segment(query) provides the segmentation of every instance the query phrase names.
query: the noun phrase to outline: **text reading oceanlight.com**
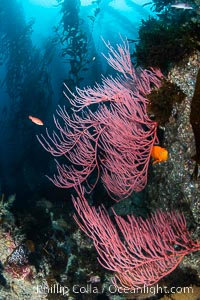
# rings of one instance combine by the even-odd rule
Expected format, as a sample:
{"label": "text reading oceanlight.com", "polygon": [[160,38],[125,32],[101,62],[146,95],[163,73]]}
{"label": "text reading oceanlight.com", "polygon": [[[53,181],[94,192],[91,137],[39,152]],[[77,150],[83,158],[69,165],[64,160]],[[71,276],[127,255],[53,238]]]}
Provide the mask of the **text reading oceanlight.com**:
{"label": "text reading oceanlight.com", "polygon": [[137,294],[142,293],[155,295],[159,293],[172,294],[178,293],[191,294],[193,293],[193,288],[192,286],[186,287],[172,287],[162,286],[156,285],[151,287],[145,286],[142,288],[137,288],[130,291],[130,289],[126,288],[120,288],[120,289],[113,285],[107,286],[106,289],[103,285],[102,287],[91,285],[93,284],[79,285],[74,285],[70,287],[58,284],[55,284],[50,286],[46,286],[42,284],[43,285],[38,285],[36,286],[36,290],[37,294],[58,294],[62,295],[67,296],[71,293],[76,294],[101,294],[105,292],[112,294]]}

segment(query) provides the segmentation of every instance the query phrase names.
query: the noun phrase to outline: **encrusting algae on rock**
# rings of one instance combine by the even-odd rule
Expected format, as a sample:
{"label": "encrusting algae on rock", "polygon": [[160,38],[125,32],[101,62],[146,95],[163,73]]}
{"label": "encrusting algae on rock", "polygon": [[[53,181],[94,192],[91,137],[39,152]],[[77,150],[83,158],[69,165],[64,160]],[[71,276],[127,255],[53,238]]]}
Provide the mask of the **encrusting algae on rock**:
{"label": "encrusting algae on rock", "polygon": [[192,158],[196,161],[196,164],[194,172],[194,176],[197,177],[198,173],[198,166],[200,163],[200,69],[199,69],[196,82],[195,89],[191,104],[190,123],[191,123],[195,139],[196,153]]}

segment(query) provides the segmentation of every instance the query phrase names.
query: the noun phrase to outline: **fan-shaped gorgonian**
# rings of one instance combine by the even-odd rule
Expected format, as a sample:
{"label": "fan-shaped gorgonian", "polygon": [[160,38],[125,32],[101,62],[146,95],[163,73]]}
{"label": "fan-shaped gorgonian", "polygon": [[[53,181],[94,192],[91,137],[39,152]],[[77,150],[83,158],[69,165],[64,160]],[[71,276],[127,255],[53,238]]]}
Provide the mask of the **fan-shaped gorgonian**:
{"label": "fan-shaped gorgonian", "polygon": [[[66,164],[61,164],[56,160],[58,175],[54,175],[54,178],[49,178],[56,186],[64,188],[69,188],[84,184],[88,193],[92,190],[100,177],[109,194],[116,200],[120,200],[127,197],[134,191],[141,191],[145,186],[147,182],[147,173],[152,147],[157,141],[156,130],[157,124],[148,117],[146,110],[147,100],[146,95],[150,93],[153,87],[159,87],[162,75],[160,71],[152,68],[149,70],[134,69],[131,62],[128,43],[124,41],[121,45],[117,45],[117,51],[109,44],[105,44],[109,50],[109,54],[106,58],[110,66],[118,72],[115,78],[112,75],[106,78],[102,75],[102,84],[96,84],[93,88],[89,87],[82,89],[76,87],[76,93],[72,93],[66,85],[65,86],[71,96],[65,95],[72,105],[73,114],[69,115],[65,108],[58,107],[57,113],[61,120],[60,122],[54,115],[54,120],[57,130],[50,134],[47,129],[47,137],[42,135],[38,138],[40,142],[46,150],[56,157],[62,156],[66,157]],[[90,175],[95,176],[95,183],[90,184],[89,179]],[[98,104],[96,111],[91,108],[93,104]]]}
{"label": "fan-shaped gorgonian", "polygon": [[157,211],[145,220],[140,217],[134,217],[134,215],[127,216],[126,218],[119,216],[114,212],[114,218],[117,228],[103,205],[97,209],[94,207],[90,207],[84,196],[83,192],[79,191],[78,197],[72,199],[77,213],[74,217],[80,228],[92,239],[99,256],[98,260],[103,267],[114,272],[113,284],[122,292],[133,290],[137,288],[142,288],[156,284],[159,280],[173,271],[187,254],[200,250],[200,244],[191,238],[186,225],[186,221],[183,214],[174,211],[170,212],[165,212]]}

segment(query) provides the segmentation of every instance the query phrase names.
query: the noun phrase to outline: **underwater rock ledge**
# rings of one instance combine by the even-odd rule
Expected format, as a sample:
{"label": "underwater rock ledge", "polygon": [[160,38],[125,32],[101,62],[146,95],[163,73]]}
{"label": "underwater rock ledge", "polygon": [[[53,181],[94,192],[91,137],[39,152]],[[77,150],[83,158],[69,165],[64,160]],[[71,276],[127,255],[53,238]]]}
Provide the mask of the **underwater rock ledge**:
{"label": "underwater rock ledge", "polygon": [[[171,210],[173,209],[183,211],[186,217],[189,228],[193,235],[194,239],[198,239],[200,235],[200,177],[194,178],[193,175],[196,162],[192,157],[196,154],[195,139],[192,127],[190,123],[191,105],[195,89],[196,79],[200,64],[200,53],[197,52],[177,66],[174,67],[170,72],[167,79],[171,82],[177,84],[186,95],[184,102],[174,104],[171,116],[165,126],[165,136],[164,143],[169,152],[169,159],[164,163],[155,165],[152,170],[150,176],[149,184],[147,188],[149,200],[151,204],[151,208],[154,210],[159,207],[164,210]],[[195,270],[200,280],[200,258],[198,253],[195,253],[186,257],[181,264],[180,268],[188,267],[192,270]]]}

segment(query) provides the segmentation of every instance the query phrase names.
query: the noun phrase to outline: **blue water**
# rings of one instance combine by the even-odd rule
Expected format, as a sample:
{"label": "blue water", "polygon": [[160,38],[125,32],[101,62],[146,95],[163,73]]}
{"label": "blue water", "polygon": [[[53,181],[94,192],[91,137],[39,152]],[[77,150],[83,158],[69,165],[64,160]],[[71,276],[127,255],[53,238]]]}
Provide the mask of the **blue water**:
{"label": "blue water", "polygon": [[[44,131],[44,127],[39,127],[31,123],[27,116],[34,115],[42,119],[47,127],[52,127],[52,115],[58,104],[67,104],[62,95],[63,83],[66,79],[66,84],[70,83],[70,88],[74,89],[77,84],[82,87],[86,85],[93,85],[95,81],[99,82],[102,74],[106,75],[110,70],[101,53],[107,51],[101,37],[113,45],[120,42],[122,37],[137,40],[138,29],[142,19],[148,18],[151,12],[149,7],[141,7],[145,1],[115,0],[93,1],[74,1],[78,3],[79,30],[87,41],[86,49],[82,51],[87,69],[80,74],[80,82],[69,82],[70,64],[67,60],[67,56],[62,53],[67,44],[58,40],[55,42],[58,32],[61,38],[62,32],[62,25],[60,21],[62,17],[61,7],[56,1],[34,0],[3,0],[2,5],[2,18],[0,30],[1,41],[1,55],[0,76],[2,84],[0,88],[1,104],[0,102],[1,121],[0,142],[1,140],[0,170],[1,192],[22,194],[22,196],[30,192],[40,191],[44,188],[44,184],[49,184],[43,175],[49,171],[48,155],[44,153],[38,144],[35,135]],[[41,157],[41,153],[48,158],[41,163],[37,156]],[[72,29],[76,12],[70,16]],[[32,165],[32,160],[36,160],[36,165]],[[130,44],[131,50],[135,44]],[[56,26],[58,31],[54,31]],[[40,186],[43,181],[43,187]]]}

